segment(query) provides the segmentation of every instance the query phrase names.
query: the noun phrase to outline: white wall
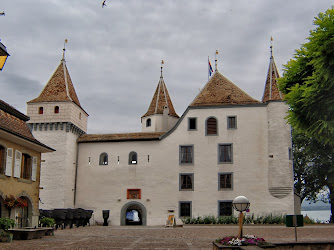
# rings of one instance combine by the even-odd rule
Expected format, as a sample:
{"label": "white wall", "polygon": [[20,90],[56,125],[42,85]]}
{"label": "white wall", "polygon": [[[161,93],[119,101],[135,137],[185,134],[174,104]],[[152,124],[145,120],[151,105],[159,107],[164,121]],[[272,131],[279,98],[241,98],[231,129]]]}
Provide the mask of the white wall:
{"label": "white wall", "polygon": [[[142,198],[138,201],[146,207],[147,213],[147,225],[161,225],[165,223],[168,209],[174,209],[177,216],[179,212],[179,201],[192,201],[192,215],[218,215],[218,200],[233,200],[236,196],[245,195],[251,202],[251,213],[259,214],[264,213],[293,213],[293,192],[280,200],[269,193],[268,180],[268,121],[267,106],[262,106],[221,108],[213,109],[190,109],[178,126],[176,130],[161,141],[84,143],[79,144],[77,207],[95,210],[95,219],[102,221],[102,210],[110,208],[111,224],[120,225],[120,210],[128,201],[126,195],[127,189],[137,188],[142,190]],[[218,164],[218,143],[233,143],[233,164]],[[179,145],[194,144],[194,164],[189,166],[179,165]],[[225,191],[218,191],[218,172],[233,172],[233,190]],[[194,191],[179,191],[179,173],[194,173]],[[205,119],[212,115],[218,119],[219,136],[205,136]],[[237,130],[227,130],[227,116],[237,116]],[[139,157],[137,165],[128,165],[128,153],[132,151],[136,151]],[[188,117],[197,117],[197,131],[188,131]],[[99,155],[103,152],[107,152],[109,156],[109,164],[105,166],[99,166]],[[287,179],[291,178],[291,172],[287,172]],[[118,155],[120,159],[120,165],[116,164]],[[147,161],[147,155],[150,155],[150,162]],[[90,156],[90,166],[88,160]]]}

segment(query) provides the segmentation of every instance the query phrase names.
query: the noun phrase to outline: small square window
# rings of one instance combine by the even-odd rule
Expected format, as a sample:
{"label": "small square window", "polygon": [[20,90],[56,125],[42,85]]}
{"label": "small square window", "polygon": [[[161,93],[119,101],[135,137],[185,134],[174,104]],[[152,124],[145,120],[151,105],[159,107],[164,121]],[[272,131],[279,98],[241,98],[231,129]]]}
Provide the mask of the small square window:
{"label": "small square window", "polygon": [[236,129],[237,127],[237,120],[236,116],[229,116],[227,119],[227,128],[230,129]]}
{"label": "small square window", "polygon": [[232,216],[233,213],[231,212],[233,211],[232,208],[232,201],[219,201],[218,204],[219,202],[218,216]]}
{"label": "small square window", "polygon": [[218,147],[218,153],[219,157],[218,162],[221,163],[232,163],[233,161],[233,155],[232,144],[219,144]]}
{"label": "small square window", "polygon": [[188,130],[197,130],[197,118],[188,118]]}
{"label": "small square window", "polygon": [[193,191],[194,189],[194,185],[193,180],[194,174],[192,173],[188,174],[180,174],[179,181],[179,187],[180,191]]}
{"label": "small square window", "polygon": [[232,189],[233,179],[232,181],[233,176],[232,173],[219,173],[219,190],[220,190]]}
{"label": "small square window", "polygon": [[193,146],[189,145],[190,146],[180,146],[180,164],[192,164],[193,162]]}
{"label": "small square window", "polygon": [[179,204],[179,217],[191,217],[192,215],[192,202],[190,201],[180,201]]}

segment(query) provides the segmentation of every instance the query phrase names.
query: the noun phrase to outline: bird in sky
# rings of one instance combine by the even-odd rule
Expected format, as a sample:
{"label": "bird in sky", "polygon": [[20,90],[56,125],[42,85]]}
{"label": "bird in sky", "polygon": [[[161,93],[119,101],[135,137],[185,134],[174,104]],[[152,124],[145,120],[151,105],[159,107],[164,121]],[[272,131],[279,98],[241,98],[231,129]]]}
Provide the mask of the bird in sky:
{"label": "bird in sky", "polygon": [[107,1],[105,0],[104,0],[102,4],[102,8],[107,5],[104,3]]}

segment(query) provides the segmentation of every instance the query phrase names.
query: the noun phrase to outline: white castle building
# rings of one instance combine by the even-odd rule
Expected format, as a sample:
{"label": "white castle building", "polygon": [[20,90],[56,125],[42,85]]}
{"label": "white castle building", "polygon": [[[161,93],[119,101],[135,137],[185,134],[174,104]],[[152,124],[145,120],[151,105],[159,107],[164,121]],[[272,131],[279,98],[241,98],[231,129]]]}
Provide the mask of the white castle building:
{"label": "white castle building", "polygon": [[[143,132],[116,134],[87,134],[87,121],[88,115],[81,106],[63,58],[60,64],[38,97],[28,102],[27,114],[30,118],[29,124],[35,138],[57,151],[42,155],[40,200],[45,204],[39,204],[42,209],[63,208],[77,208],[92,209],[96,220],[102,220],[102,210],[110,210],[111,225],[125,225],[133,223],[145,225],[163,225],[169,213],[174,213],[176,218],[212,215],[218,216],[235,214],[232,208],[232,200],[239,195],[247,196],[251,204],[249,212],[257,215],[266,213],[291,214],[298,211],[299,201],[294,193],[291,151],[291,130],[285,119],[288,109],[277,87],[278,72],[272,54],[262,101],[258,101],[250,96],[216,70],[214,74],[180,117],[176,114],[162,74],[148,110],[141,118]],[[140,220],[133,222],[129,216],[133,210]]]}

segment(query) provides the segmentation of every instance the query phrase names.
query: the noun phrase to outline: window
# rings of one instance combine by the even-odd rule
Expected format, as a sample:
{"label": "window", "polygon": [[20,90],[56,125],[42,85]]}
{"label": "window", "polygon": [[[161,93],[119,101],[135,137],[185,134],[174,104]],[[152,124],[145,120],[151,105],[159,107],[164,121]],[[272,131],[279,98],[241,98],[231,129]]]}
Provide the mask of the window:
{"label": "window", "polygon": [[232,201],[219,201],[218,216],[232,216]]}
{"label": "window", "polygon": [[232,173],[220,173],[218,174],[219,182],[219,190],[230,189],[232,189]]}
{"label": "window", "polygon": [[180,164],[192,164],[193,162],[193,146],[191,145],[187,145],[189,146],[180,146]]}
{"label": "window", "polygon": [[4,174],[5,170],[6,162],[6,149],[2,146],[0,144],[0,174]]}
{"label": "window", "polygon": [[191,217],[192,215],[192,202],[190,201],[180,201],[179,204],[179,217]]}
{"label": "window", "polygon": [[146,127],[150,127],[151,125],[151,119],[150,118],[146,120]]}
{"label": "window", "polygon": [[137,153],[133,151],[129,153],[129,164],[137,164]]}
{"label": "window", "polygon": [[30,155],[26,154],[22,154],[22,159],[21,178],[27,179],[31,179],[32,169],[32,159]]}
{"label": "window", "polygon": [[197,130],[197,118],[188,118],[188,130]]}
{"label": "window", "polygon": [[227,118],[227,129],[236,129],[237,127],[237,121],[236,116],[230,116],[228,117]]}
{"label": "window", "polygon": [[180,191],[193,191],[194,189],[193,180],[194,174],[192,173],[188,174],[180,174],[179,180],[180,184]]}
{"label": "window", "polygon": [[127,199],[141,199],[141,189],[127,189]]}
{"label": "window", "polygon": [[56,114],[59,113],[59,106],[55,106],[54,110],[54,114],[55,112]]}
{"label": "window", "polygon": [[101,153],[100,156],[99,161],[99,165],[108,165],[108,154],[106,153]]}
{"label": "window", "polygon": [[43,114],[43,107],[39,107],[39,114]]}
{"label": "window", "polygon": [[232,144],[219,144],[218,147],[218,153],[219,157],[218,162],[221,163],[232,163],[233,159],[233,157]]}
{"label": "window", "polygon": [[213,117],[211,117],[206,120],[206,135],[216,135],[218,134],[217,127],[217,119]]}

